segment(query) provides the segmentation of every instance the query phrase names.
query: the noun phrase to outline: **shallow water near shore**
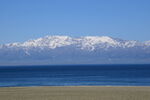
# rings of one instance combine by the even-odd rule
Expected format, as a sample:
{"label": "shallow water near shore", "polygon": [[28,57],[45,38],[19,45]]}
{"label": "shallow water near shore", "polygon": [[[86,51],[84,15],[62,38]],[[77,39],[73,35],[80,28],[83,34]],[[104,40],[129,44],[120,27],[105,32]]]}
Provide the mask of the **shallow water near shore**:
{"label": "shallow water near shore", "polygon": [[0,69],[0,87],[13,87],[20,86],[18,87],[25,86],[150,86],[150,65],[137,65],[133,65],[129,64],[131,65],[61,65],[41,66],[1,66]]}

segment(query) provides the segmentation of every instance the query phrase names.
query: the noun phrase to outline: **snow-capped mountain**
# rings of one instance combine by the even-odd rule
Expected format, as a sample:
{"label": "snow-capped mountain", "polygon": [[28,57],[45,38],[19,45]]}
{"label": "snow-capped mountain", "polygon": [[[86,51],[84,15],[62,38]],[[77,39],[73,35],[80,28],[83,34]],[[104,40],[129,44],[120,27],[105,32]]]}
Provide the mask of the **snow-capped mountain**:
{"label": "snow-capped mountain", "polygon": [[94,64],[109,63],[150,63],[150,41],[143,42],[139,42],[134,40],[124,40],[116,38],[114,38],[106,36],[89,36],[79,37],[59,36],[45,36],[47,37],[39,38],[34,40],[30,40],[23,43],[19,43],[1,44],[0,47],[0,65],[7,64],[86,64],[90,63]]}
{"label": "snow-capped mountain", "polygon": [[44,47],[51,49],[55,49],[59,47],[61,47],[75,45],[79,47],[81,47],[81,49],[87,48],[91,47],[91,50],[93,50],[97,47],[99,47],[105,49],[111,47],[115,47],[113,48],[120,47],[127,48],[139,46],[148,46],[150,45],[150,41],[147,41],[143,43],[141,43],[137,41],[130,41],[118,39],[113,38],[106,36],[87,36],[78,38],[74,38],[67,36],[47,36],[43,38],[39,38],[34,40],[30,40],[23,43],[15,43],[5,44],[2,46],[0,47],[14,48],[18,47],[19,48],[46,48]]}

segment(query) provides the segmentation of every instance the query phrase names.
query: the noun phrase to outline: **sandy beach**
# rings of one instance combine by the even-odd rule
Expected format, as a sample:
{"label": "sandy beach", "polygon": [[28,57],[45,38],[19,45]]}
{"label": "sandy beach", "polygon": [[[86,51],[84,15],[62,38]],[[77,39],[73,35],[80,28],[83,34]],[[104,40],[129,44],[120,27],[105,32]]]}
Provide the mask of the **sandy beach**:
{"label": "sandy beach", "polygon": [[0,90],[0,100],[150,100],[150,87],[120,87],[102,86],[69,86],[65,87],[1,87]]}

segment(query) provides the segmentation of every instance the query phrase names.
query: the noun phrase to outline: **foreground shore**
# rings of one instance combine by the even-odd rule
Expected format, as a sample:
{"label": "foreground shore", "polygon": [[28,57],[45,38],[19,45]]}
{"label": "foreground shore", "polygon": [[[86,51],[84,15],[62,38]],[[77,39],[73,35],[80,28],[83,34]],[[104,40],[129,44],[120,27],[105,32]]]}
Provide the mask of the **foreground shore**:
{"label": "foreground shore", "polygon": [[64,87],[1,87],[0,90],[0,100],[150,100],[150,87],[118,87],[96,86],[68,86]]}

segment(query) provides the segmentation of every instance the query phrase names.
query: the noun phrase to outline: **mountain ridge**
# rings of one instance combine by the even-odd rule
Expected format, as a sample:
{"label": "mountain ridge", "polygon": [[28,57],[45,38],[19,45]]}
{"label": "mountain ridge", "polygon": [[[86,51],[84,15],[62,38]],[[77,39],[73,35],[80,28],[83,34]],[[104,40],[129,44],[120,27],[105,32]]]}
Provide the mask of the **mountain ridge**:
{"label": "mountain ridge", "polygon": [[56,35],[58,36],[46,36],[42,38],[40,38],[33,40],[26,41],[22,43],[17,42],[15,43],[3,44],[3,46],[10,47],[41,47],[43,46],[48,47],[53,49],[57,47],[65,46],[75,44],[80,45],[78,44],[83,44],[83,46],[91,46],[93,45],[106,43],[110,45],[111,46],[117,46],[121,47],[122,46],[127,47],[131,47],[139,45],[148,46],[150,46],[150,41],[140,42],[139,42],[135,40],[125,40],[117,38],[114,38],[106,36],[84,36],[76,38],[67,36],[60,36]]}
{"label": "mountain ridge", "polygon": [[16,43],[4,44],[0,46],[0,65],[5,64],[37,64],[88,64],[107,64],[126,63],[150,63],[150,41],[142,42],[137,41],[133,40],[124,40],[122,39],[105,36],[86,36],[80,37],[60,36],[45,36],[45,37],[32,40],[26,41],[22,43]]}

